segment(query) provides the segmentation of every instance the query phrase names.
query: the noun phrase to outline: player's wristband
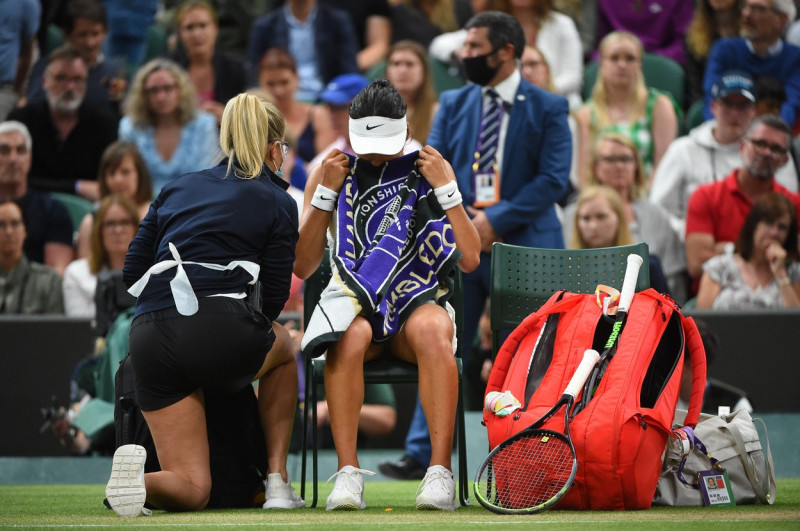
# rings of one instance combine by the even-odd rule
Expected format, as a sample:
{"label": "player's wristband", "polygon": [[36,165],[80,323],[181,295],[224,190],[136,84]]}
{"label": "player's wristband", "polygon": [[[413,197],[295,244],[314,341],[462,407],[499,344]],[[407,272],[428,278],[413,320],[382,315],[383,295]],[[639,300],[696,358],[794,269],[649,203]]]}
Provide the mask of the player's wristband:
{"label": "player's wristband", "polygon": [[434,189],[435,194],[438,201],[443,210],[448,210],[462,203],[462,196],[455,181],[450,181],[445,185]]}
{"label": "player's wristband", "polygon": [[334,210],[339,193],[329,189],[321,184],[318,184],[316,188],[311,201],[311,205],[316,208],[327,212],[331,212]]}

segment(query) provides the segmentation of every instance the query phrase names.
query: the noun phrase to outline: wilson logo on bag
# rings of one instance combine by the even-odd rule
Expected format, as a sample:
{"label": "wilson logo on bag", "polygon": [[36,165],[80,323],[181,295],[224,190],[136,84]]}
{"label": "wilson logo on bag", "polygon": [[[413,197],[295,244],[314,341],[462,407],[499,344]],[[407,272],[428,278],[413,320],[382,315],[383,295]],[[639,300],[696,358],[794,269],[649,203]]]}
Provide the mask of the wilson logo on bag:
{"label": "wilson logo on bag", "polygon": [[[598,385],[594,395],[572,419],[569,426],[578,462],[577,474],[573,486],[554,507],[568,509],[642,509],[650,507],[662,467],[662,456],[671,427],[680,388],[684,356],[690,354],[692,365],[692,389],[687,425],[696,425],[701,408],[706,376],[705,353],[694,321],[682,315],[673,300],[649,289],[635,295],[623,329],[614,329],[614,322],[603,316],[594,294],[555,293],[540,310],[526,318],[506,340],[496,358],[485,393],[508,391],[521,402],[521,407],[504,417],[484,410],[483,418],[488,431],[490,449],[534,422],[555,404],[588,348],[602,352],[617,334],[617,349]],[[563,430],[563,418],[554,418],[543,424],[542,429]],[[495,470],[498,491],[502,490],[503,470]]]}

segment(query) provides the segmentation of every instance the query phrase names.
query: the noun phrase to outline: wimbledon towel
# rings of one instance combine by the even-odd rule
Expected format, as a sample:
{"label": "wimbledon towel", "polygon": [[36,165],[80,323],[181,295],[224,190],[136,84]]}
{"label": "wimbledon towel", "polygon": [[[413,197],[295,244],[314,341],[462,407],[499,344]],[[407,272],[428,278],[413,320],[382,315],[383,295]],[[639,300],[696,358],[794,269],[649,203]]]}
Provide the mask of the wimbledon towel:
{"label": "wimbledon towel", "polygon": [[332,277],[306,326],[302,347],[305,355],[318,356],[329,342],[338,340],[357,315],[363,314],[371,323],[374,342],[386,341],[394,335],[411,312],[420,305],[432,300],[443,306],[452,293],[456,265],[461,255],[456,248],[452,229],[429,184],[416,170],[417,152],[388,161],[377,168],[368,162],[351,156],[351,173],[346,179],[338,200],[334,245],[331,250]]}

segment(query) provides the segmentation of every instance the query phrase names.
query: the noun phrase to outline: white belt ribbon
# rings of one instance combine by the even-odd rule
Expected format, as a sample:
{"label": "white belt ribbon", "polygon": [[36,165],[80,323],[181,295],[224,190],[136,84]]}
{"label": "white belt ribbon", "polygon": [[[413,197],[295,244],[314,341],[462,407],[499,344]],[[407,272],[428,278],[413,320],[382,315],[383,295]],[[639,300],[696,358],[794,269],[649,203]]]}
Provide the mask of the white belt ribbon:
{"label": "white belt ribbon", "polygon": [[252,280],[247,284],[253,284],[257,281],[261,266],[253,262],[244,260],[234,260],[223,266],[219,264],[188,261],[182,261],[176,247],[170,241],[168,245],[174,260],[165,260],[155,264],[127,291],[132,295],[138,298],[150,280],[151,275],[161,273],[177,266],[176,276],[170,281],[170,286],[177,310],[182,315],[190,316],[198,312],[198,300],[182,264],[191,264],[214,270],[223,271],[233,270],[238,267],[242,267],[252,276]]}

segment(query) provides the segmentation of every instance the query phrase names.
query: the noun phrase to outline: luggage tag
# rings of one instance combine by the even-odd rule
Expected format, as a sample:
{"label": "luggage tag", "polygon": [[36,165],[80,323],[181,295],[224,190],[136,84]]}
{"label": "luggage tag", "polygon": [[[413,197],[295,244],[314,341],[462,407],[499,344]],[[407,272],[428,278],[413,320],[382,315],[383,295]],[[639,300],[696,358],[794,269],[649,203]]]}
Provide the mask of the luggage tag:
{"label": "luggage tag", "polygon": [[729,506],[736,505],[728,475],[726,470],[713,469],[709,470],[698,472],[698,481],[703,500],[705,506]]}

